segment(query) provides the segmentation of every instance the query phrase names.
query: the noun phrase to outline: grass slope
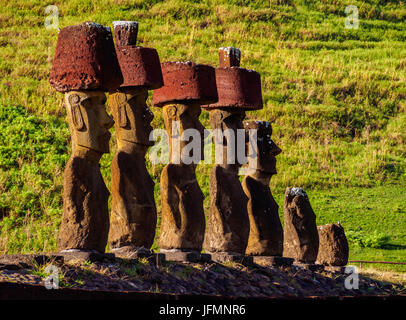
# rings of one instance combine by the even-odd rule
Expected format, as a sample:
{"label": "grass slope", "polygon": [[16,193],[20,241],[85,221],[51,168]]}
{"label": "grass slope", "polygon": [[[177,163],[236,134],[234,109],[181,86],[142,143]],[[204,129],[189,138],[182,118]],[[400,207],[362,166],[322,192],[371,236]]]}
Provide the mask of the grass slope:
{"label": "grass slope", "polygon": [[[44,28],[45,5],[53,4],[58,6],[60,28],[89,20],[112,26],[113,20],[136,20],[140,22],[139,44],[157,48],[161,61],[176,60],[190,60],[217,65],[217,49],[221,46],[236,46],[242,50],[242,66],[260,71],[265,109],[248,113],[246,118],[268,120],[274,122],[274,139],[284,151],[278,157],[278,175],[273,178],[271,186],[279,200],[286,186],[302,186],[307,189],[318,217],[318,224],[340,220],[346,229],[361,232],[364,237],[374,230],[389,237],[396,250],[352,247],[352,258],[398,259],[404,256],[405,231],[404,190],[406,186],[406,83],[405,79],[406,59],[406,7],[403,1],[305,1],[273,0],[269,1],[221,0],[127,1],[123,0],[21,1],[0,1],[0,160],[0,252],[28,252],[54,249],[61,210],[62,172],[70,151],[69,134],[65,121],[65,111],[62,107],[62,95],[54,92],[47,82],[57,39],[57,31]],[[344,28],[346,4],[359,7],[360,24],[357,30]],[[198,178],[204,193],[208,197],[208,174],[210,166],[198,165]],[[112,153],[102,158],[102,172],[109,187],[109,166],[116,146],[113,132]],[[149,167],[156,184],[156,200],[159,208],[159,177],[162,166]],[[151,107],[155,114],[154,127],[164,127],[159,109]],[[207,111],[200,116],[203,124],[209,127]]]}

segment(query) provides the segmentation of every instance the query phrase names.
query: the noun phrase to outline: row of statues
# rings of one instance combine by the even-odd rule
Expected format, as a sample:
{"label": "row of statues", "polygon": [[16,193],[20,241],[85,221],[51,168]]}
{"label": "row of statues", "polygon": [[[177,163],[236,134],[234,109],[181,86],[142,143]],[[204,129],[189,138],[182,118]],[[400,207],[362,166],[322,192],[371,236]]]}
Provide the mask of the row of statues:
{"label": "row of statues", "polygon": [[[162,109],[165,127],[169,137],[170,161],[162,170],[160,184],[162,210],[159,243],[160,250],[171,260],[184,259],[192,253],[199,262],[208,256],[200,253],[204,250],[214,260],[225,260],[243,256],[274,257],[290,256],[298,260],[315,262],[319,245],[314,214],[302,194],[289,190],[286,196],[296,200],[290,202],[293,219],[285,219],[285,232],[282,227],[278,214],[278,207],[269,188],[270,179],[276,172],[276,156],[282,151],[271,139],[272,125],[264,121],[244,121],[246,112],[263,108],[259,73],[240,67],[240,51],[234,47],[220,48],[219,53],[220,64],[218,68],[191,62],[166,62],[161,64],[156,49],[137,46],[138,23],[130,21],[113,22],[115,43],[110,28],[91,22],[64,28],[60,31],[49,82],[58,92],[63,92],[72,141],[72,154],[64,171],[64,197],[63,214],[58,241],[58,250],[63,253],[76,250],[104,252],[107,244],[116,256],[135,257],[141,253],[148,254],[154,241],[157,219],[157,212],[154,196],[154,184],[147,170],[145,160],[146,153],[153,144],[150,137],[153,114],[146,104],[149,90],[153,90],[153,105]],[[223,131],[256,130],[258,151],[255,166],[240,183],[238,173],[242,163],[230,160],[229,146],[237,141],[223,140],[223,161],[213,166],[210,176],[210,210],[206,221],[203,206],[204,196],[195,177],[196,163],[185,163],[180,155],[188,143],[173,136],[173,125],[178,125],[179,136],[188,129],[195,129],[203,134],[204,128],[199,119],[202,109],[209,111],[211,128]],[[116,133],[117,150],[111,165],[111,184],[112,202],[110,216],[108,206],[109,193],[101,175],[99,161],[102,155],[109,152],[110,129],[113,125]],[[306,229],[316,230],[314,237],[304,244],[290,237],[302,233]],[[107,91],[112,118],[106,111]],[[306,252],[299,256],[288,252],[292,249]],[[174,151],[175,142],[181,145]],[[234,153],[239,148],[233,145]]]}

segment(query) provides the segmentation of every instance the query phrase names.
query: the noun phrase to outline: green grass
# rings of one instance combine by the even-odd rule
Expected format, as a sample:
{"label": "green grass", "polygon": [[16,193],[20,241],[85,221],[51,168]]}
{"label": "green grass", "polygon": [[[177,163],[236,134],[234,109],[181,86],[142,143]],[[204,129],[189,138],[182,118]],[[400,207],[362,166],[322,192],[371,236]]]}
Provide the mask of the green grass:
{"label": "green grass", "polygon": [[[57,40],[57,31],[44,28],[46,4],[58,5],[60,28],[90,20],[111,26],[113,20],[136,20],[140,22],[139,45],[157,48],[161,61],[188,59],[217,66],[217,49],[222,46],[236,46],[242,50],[242,66],[261,72],[264,109],[247,113],[247,118],[268,120],[274,123],[274,139],[283,151],[278,157],[278,175],[272,179],[271,186],[280,201],[284,188],[295,185],[304,187],[308,192],[320,224],[340,220],[347,230],[358,232],[364,238],[376,231],[380,235],[389,236],[390,249],[351,247],[351,258],[405,260],[405,218],[403,190],[406,186],[406,9],[405,2],[371,0],[367,1],[245,0],[146,0],[134,0],[10,1],[0,0],[0,252],[34,252],[55,250],[62,206],[62,172],[71,150],[61,95],[50,87],[48,79]],[[360,23],[358,31],[344,28],[346,4],[359,7]],[[208,174],[211,166],[198,165],[199,182],[206,197],[204,209],[208,209]],[[109,167],[115,150],[115,137],[112,129],[111,154],[102,157],[101,168],[108,187],[110,183]],[[156,203],[160,211],[159,178],[163,165],[148,167],[156,184]],[[161,110],[151,107],[155,115],[153,126],[163,128]],[[209,128],[208,113],[203,111],[201,118],[204,125]]]}

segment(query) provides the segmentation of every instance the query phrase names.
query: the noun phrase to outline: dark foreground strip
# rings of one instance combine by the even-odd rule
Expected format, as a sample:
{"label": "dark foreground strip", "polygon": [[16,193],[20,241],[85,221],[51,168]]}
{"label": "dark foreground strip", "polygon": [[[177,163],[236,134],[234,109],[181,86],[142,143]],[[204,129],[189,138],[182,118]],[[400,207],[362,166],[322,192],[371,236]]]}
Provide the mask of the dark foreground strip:
{"label": "dark foreground strip", "polygon": [[247,297],[229,297],[210,295],[195,295],[181,294],[159,293],[144,292],[124,291],[114,291],[88,290],[68,288],[48,289],[41,285],[37,285],[8,282],[0,282],[0,300],[68,300],[72,299],[77,300],[101,300],[105,299],[112,300],[128,300],[151,301],[166,301],[171,302],[182,301],[186,302],[201,301],[213,301],[214,304],[217,301],[241,302],[246,301],[269,301],[276,300],[280,301],[287,300],[285,301],[299,300],[304,301],[308,300],[325,301],[366,300],[370,301],[385,300],[406,300],[406,295],[389,295],[367,296],[363,295],[353,296],[320,296],[298,297],[292,296],[263,298]]}

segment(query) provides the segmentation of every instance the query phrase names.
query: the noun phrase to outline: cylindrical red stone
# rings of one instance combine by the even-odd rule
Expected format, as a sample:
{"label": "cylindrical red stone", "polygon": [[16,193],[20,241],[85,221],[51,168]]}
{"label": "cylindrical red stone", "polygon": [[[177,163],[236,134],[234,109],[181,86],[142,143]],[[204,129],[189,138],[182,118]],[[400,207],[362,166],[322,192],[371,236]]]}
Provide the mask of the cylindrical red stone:
{"label": "cylindrical red stone", "polygon": [[118,59],[124,80],[120,87],[129,87],[142,86],[151,90],[159,88],[163,86],[163,79],[159,57],[157,52],[154,48],[150,48],[130,46],[118,46],[116,49]]}
{"label": "cylindrical red stone", "polygon": [[55,55],[52,68],[50,75],[50,83],[57,91],[64,92],[75,90],[94,90],[111,91],[117,89],[123,81],[114,46],[112,35],[110,28],[91,22],[86,22],[79,25],[71,26],[64,28],[59,32]]}
{"label": "cylindrical red stone", "polygon": [[260,75],[258,72],[238,67],[230,67],[228,68],[216,68],[215,70],[218,95],[219,98],[217,103],[203,106],[202,107],[210,109],[211,108],[243,108],[249,110],[261,109],[263,106]]}
{"label": "cylindrical red stone", "polygon": [[216,102],[218,99],[215,74],[215,69],[209,65],[197,64],[189,61],[187,62],[166,62],[161,64],[162,71],[164,82],[164,86],[158,89],[153,92],[153,102],[155,106],[162,106],[168,103],[192,103],[207,104]]}
{"label": "cylindrical red stone", "polygon": [[136,44],[138,32],[138,22],[134,21],[114,21],[113,23],[114,31],[116,46],[135,46]]}

